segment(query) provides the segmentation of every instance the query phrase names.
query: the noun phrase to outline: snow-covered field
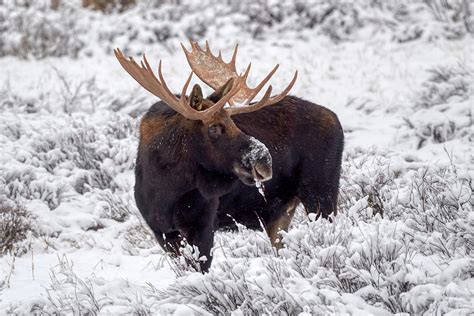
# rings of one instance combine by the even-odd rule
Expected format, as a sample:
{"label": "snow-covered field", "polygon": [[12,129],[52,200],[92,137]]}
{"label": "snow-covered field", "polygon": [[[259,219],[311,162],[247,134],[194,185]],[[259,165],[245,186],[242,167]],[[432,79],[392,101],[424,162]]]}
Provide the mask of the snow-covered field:
{"label": "snow-covered field", "polygon": [[[80,8],[79,1],[67,0],[57,12],[47,8],[46,1],[0,1],[0,314],[147,315],[261,315],[365,314],[466,315],[474,313],[474,19],[469,0],[331,2],[309,1],[212,1],[157,5],[148,0],[123,13],[104,14]],[[189,37],[209,44],[229,59],[235,42],[239,43],[238,69],[242,69],[252,60],[251,84],[255,84],[278,62],[281,66],[272,82],[276,92],[285,85],[296,68],[300,74],[292,93],[335,110],[344,127],[346,139],[338,214],[333,223],[309,220],[301,209],[284,239],[286,246],[277,256],[265,234],[241,227],[239,233],[221,232],[216,235],[213,266],[207,275],[194,272],[179,261],[168,258],[154,240],[138,212],[133,197],[133,172],[140,117],[156,99],[135,83],[118,64],[111,50],[116,47],[137,58],[144,51],[155,66],[161,57],[164,73],[173,91],[180,91],[189,70],[179,44]]]}

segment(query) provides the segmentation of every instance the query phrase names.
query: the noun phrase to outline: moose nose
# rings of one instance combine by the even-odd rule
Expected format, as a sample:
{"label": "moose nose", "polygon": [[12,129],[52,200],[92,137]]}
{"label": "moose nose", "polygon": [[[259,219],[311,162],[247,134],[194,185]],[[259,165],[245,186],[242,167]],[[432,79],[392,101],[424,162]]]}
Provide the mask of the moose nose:
{"label": "moose nose", "polygon": [[259,182],[269,181],[272,177],[272,157],[267,147],[261,142],[253,137],[249,137],[249,144],[242,148],[242,156],[239,162],[234,163],[234,172],[244,184],[252,186]]}
{"label": "moose nose", "polygon": [[271,179],[272,177],[272,166],[265,162],[257,162],[253,168],[254,178],[255,179],[261,182],[267,181]]}

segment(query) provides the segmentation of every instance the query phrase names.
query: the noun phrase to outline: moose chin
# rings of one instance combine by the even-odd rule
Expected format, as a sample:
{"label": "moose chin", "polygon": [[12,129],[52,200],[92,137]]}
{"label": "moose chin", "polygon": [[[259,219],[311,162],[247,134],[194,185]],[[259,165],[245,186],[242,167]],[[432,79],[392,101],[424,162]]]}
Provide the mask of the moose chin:
{"label": "moose chin", "polygon": [[[144,55],[140,66],[131,58],[127,59],[119,49],[115,50],[116,57],[125,70],[142,86],[162,100],[152,106],[142,118],[136,168],[135,198],[138,208],[163,249],[178,257],[184,240],[198,249],[199,255],[207,260],[200,261],[197,268],[204,272],[211,267],[214,233],[220,229],[234,229],[237,222],[253,229],[265,229],[273,245],[278,249],[282,247],[280,231],[288,229],[296,208],[301,203],[307,213],[315,213],[323,218],[336,213],[344,134],[337,116],[325,107],[288,95],[297,78],[297,71],[286,88],[276,96],[272,96],[272,85],[268,86],[259,102],[251,102],[276,72],[278,65],[254,88],[249,88],[246,82],[250,71],[250,64],[241,75],[236,70],[237,45],[229,63],[224,62],[221,55],[213,55],[208,45],[203,50],[197,43],[191,42],[191,51],[182,46],[192,71],[184,85],[180,95],[173,94],[165,83],[159,62],[157,78]],[[196,83],[188,96],[187,90],[194,73],[215,92],[205,98],[200,87]]]}

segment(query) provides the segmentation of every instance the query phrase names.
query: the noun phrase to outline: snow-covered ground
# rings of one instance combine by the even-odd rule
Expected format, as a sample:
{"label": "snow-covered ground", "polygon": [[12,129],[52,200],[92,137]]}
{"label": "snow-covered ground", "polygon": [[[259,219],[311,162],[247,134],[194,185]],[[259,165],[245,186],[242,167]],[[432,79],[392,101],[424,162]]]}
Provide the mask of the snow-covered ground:
{"label": "snow-covered ground", "polygon": [[[395,2],[361,1],[358,5],[351,2],[236,1],[225,4],[208,0],[206,6],[195,3],[152,5],[148,0],[123,13],[104,14],[79,8],[79,1],[68,1],[57,11],[50,11],[41,0],[26,7],[9,0],[0,3],[0,314],[72,314],[203,315],[222,314],[243,315],[384,314],[466,315],[474,313],[474,35],[474,19],[468,12],[469,1]],[[174,91],[180,91],[189,70],[179,44],[189,37],[209,43],[229,58],[236,41],[239,45],[238,67],[241,71],[252,60],[251,84],[257,83],[277,62],[281,66],[272,82],[275,91],[285,86],[296,68],[300,75],[291,93],[335,110],[342,123],[346,139],[338,214],[333,223],[309,220],[300,209],[284,241],[287,245],[277,256],[265,234],[241,228],[238,233],[222,232],[216,235],[213,266],[208,274],[193,272],[183,264],[166,256],[152,237],[137,210],[133,199],[134,169],[139,118],[156,99],[141,88],[122,70],[111,50],[116,47],[138,58],[143,51],[154,65],[162,58],[165,77]]]}

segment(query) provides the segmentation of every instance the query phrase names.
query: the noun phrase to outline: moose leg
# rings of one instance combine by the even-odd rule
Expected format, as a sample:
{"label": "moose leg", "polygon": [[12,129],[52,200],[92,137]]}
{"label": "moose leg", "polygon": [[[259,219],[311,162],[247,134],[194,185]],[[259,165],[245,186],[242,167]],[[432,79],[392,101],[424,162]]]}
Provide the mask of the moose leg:
{"label": "moose leg", "polygon": [[303,163],[303,171],[297,193],[308,214],[315,213],[319,217],[330,220],[329,215],[332,214],[336,215],[337,211],[337,205],[339,186],[341,154],[339,150],[337,153],[322,159],[309,160]]}
{"label": "moose leg", "polygon": [[163,233],[159,230],[155,229],[153,229],[153,231],[158,242],[162,248],[164,250],[172,255],[177,256],[181,255],[180,254],[179,250],[181,246],[183,239],[182,235],[178,231],[174,231],[167,233]]}
{"label": "moose leg", "polygon": [[288,202],[285,206],[280,216],[274,221],[268,225],[267,224],[266,230],[271,242],[273,247],[274,247],[278,250],[283,247],[282,238],[280,231],[282,230],[286,232],[287,231],[295,212],[296,208],[299,203],[299,198],[295,198]]}
{"label": "moose leg", "polygon": [[[316,188],[310,192],[303,192],[300,197],[302,204],[303,204],[307,214],[313,213],[317,214],[317,217],[321,216],[322,218],[332,220],[328,217],[331,214],[337,215],[337,210],[338,188],[336,187],[331,188],[328,186],[324,189],[320,190]],[[314,192],[318,192],[317,194]]]}
{"label": "moose leg", "polygon": [[182,245],[183,238],[179,231],[174,231],[163,235],[165,236],[164,237],[164,246],[163,244],[161,245],[166,251],[171,253],[176,256],[180,256],[180,248]]}
{"label": "moose leg", "polygon": [[182,198],[177,206],[180,211],[177,212],[176,223],[182,235],[190,245],[198,247],[199,253],[199,257],[205,256],[206,261],[199,261],[199,265],[202,272],[207,272],[211,264],[212,260],[211,250],[213,246],[216,213],[218,205],[218,199],[204,199],[197,190],[188,193],[184,196]]}
{"label": "moose leg", "polygon": [[[202,272],[207,272],[211,264],[212,258],[210,254],[213,243],[213,231],[210,229],[206,229],[200,230],[197,228],[195,229],[184,230],[182,235],[180,231],[174,231],[169,233],[157,234],[155,235],[161,247],[172,256],[178,257],[182,254],[180,250],[183,245],[184,238],[183,235],[186,236],[186,240],[189,244],[198,248],[200,257],[205,256],[208,260],[199,263],[199,267]],[[193,265],[195,263],[187,258],[185,259],[189,265]]]}
{"label": "moose leg", "polygon": [[199,252],[199,258],[205,257],[204,261],[199,261],[199,267],[201,272],[208,272],[211,265],[212,259],[211,251],[213,246],[214,234],[213,227],[209,225],[205,227],[201,226],[193,228],[189,230],[185,233],[187,241],[193,246],[196,246]]}

